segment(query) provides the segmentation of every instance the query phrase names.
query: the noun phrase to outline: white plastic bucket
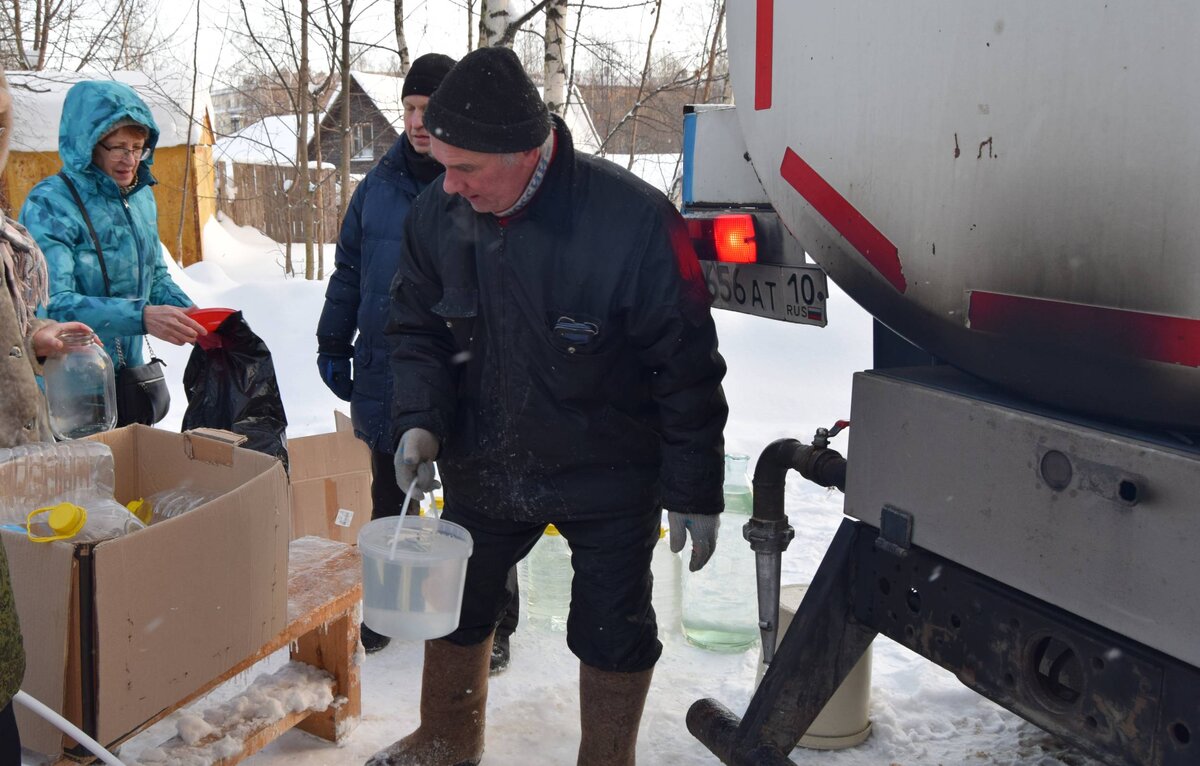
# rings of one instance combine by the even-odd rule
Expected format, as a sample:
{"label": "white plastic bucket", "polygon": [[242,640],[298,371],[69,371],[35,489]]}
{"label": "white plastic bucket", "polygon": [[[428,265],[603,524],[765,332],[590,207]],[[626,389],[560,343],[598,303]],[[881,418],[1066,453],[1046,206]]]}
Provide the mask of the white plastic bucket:
{"label": "white plastic bucket", "polygon": [[403,640],[424,640],[442,637],[454,631],[458,626],[468,558],[473,550],[473,542],[468,531],[459,525],[433,517],[405,516],[379,519],[369,522],[359,531],[358,544],[363,564],[364,622],[377,633]]}
{"label": "white plastic bucket", "polygon": [[[866,740],[872,729],[868,715],[870,698],[872,655],[872,647],[869,647],[816,718],[798,744],[802,747],[820,750],[838,750],[856,746]],[[782,587],[780,599],[779,628],[777,635],[777,645],[787,630],[807,591],[808,585],[788,585]],[[757,685],[762,679],[764,668],[761,660],[758,664]]]}

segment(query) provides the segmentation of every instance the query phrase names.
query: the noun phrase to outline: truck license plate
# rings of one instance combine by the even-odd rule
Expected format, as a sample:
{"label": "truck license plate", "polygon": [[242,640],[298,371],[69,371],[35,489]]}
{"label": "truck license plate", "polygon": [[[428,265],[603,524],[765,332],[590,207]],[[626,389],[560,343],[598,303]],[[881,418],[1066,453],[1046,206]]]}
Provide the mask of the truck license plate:
{"label": "truck license plate", "polygon": [[701,264],[714,307],[790,322],[814,325],[823,327],[827,325],[826,302],[828,293],[826,275],[818,266],[792,267],[763,264],[736,264],[702,260]]}

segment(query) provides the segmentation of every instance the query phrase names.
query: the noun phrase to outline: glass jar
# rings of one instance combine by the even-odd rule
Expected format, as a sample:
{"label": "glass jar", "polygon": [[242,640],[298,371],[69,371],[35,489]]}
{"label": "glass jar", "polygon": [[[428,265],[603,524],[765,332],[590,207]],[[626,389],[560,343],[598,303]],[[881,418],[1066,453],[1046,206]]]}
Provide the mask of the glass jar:
{"label": "glass jar", "polygon": [[[759,638],[755,554],[742,536],[742,527],[753,514],[752,487],[746,474],[750,457],[743,455],[725,455],[724,508],[717,545],[709,562],[697,573],[684,568],[683,585],[682,625],[686,639],[692,645],[716,651],[735,652],[744,650],[756,644]],[[684,561],[690,560],[690,550],[684,549]]]}
{"label": "glass jar", "polygon": [[50,427],[56,437],[63,440],[79,438],[112,429],[117,421],[115,374],[111,358],[99,344],[94,334],[85,332],[63,332],[58,336],[64,345],[61,355],[48,358],[44,365],[43,374],[49,408]]}
{"label": "glass jar", "polygon": [[526,594],[529,623],[559,631],[565,630],[570,607],[573,572],[569,544],[553,524],[548,524],[541,538],[530,553],[522,563],[526,562],[527,582],[521,584],[521,592]]}

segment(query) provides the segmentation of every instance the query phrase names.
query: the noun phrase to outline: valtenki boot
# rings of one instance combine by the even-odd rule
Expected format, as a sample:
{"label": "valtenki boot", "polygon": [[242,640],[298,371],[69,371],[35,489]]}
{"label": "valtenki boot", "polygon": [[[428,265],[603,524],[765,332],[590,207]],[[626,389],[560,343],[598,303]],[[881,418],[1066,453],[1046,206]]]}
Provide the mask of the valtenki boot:
{"label": "valtenki boot", "polygon": [[631,673],[602,671],[581,663],[579,688],[582,736],[577,761],[578,766],[634,766],[636,742],[644,705],[654,669]]}
{"label": "valtenki boot", "polygon": [[484,748],[485,711],[492,640],[490,635],[486,640],[473,646],[461,647],[444,640],[426,641],[420,704],[421,724],[414,732],[373,755],[365,766],[476,766],[480,761]]}

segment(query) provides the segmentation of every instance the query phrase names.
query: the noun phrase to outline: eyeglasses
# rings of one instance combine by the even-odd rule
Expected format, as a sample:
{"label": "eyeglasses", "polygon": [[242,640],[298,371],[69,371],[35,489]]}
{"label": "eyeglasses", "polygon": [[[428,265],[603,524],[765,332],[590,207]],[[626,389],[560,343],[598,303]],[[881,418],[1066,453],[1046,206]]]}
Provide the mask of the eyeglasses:
{"label": "eyeglasses", "polygon": [[141,147],[129,148],[116,146],[110,147],[100,142],[99,146],[114,156],[128,158],[136,158],[140,161],[148,159],[151,155],[153,150],[149,147]]}

